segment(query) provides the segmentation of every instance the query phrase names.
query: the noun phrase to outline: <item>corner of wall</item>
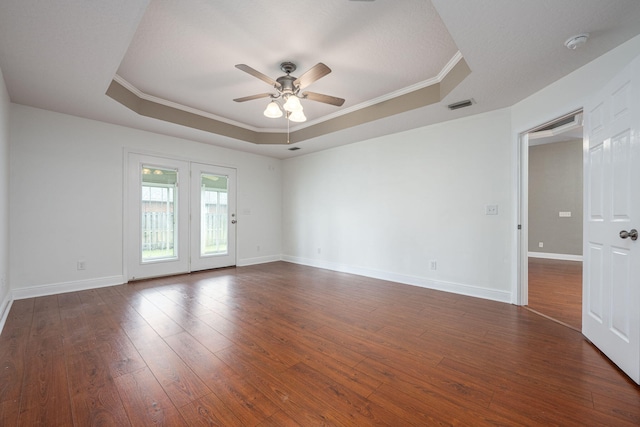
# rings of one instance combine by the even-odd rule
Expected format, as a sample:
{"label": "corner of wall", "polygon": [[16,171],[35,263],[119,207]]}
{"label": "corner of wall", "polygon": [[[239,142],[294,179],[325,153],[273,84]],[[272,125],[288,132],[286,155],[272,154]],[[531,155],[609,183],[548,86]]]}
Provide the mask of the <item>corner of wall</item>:
{"label": "corner of wall", "polygon": [[0,334],[1,334],[5,324],[8,317],[9,312],[11,308],[13,300],[11,291],[9,291],[4,299],[0,303]]}
{"label": "corner of wall", "polygon": [[0,70],[0,334],[5,323],[12,301],[12,294],[8,280],[9,278],[9,113],[10,101],[1,68]]}

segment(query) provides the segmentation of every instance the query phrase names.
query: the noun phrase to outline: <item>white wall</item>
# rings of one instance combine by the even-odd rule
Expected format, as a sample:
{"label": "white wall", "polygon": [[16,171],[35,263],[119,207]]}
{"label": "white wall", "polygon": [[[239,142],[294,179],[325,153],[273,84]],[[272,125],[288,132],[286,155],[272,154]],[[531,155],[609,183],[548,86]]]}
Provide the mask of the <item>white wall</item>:
{"label": "white wall", "polygon": [[[506,109],[378,138],[284,161],[283,182],[283,258],[291,261],[504,301],[510,301],[510,270],[513,259],[510,251],[513,199],[510,177],[511,173],[510,114]],[[499,215],[485,215],[485,205],[499,205]],[[437,260],[437,270],[430,270],[430,260]]]}
{"label": "white wall", "polygon": [[[511,107],[512,118],[513,164],[512,180],[515,192],[517,191],[519,156],[517,144],[519,143],[519,134],[566,114],[581,109],[589,99],[593,96],[622,69],[640,55],[640,35],[623,44]],[[514,269],[512,280],[513,285],[514,301],[524,301],[520,292],[518,278]],[[519,246],[527,248],[526,233],[523,237],[523,242],[518,242],[518,236],[514,233],[512,244],[513,252],[516,252]]]}
{"label": "white wall", "polygon": [[[9,281],[16,296],[48,293],[69,286],[103,285],[123,280],[122,220],[123,152],[125,148],[174,155],[238,168],[238,214],[238,265],[279,259],[280,253],[286,260],[504,301],[514,301],[516,286],[518,133],[583,106],[585,99],[640,53],[640,36],[636,38],[510,108],[281,161],[164,136],[12,104],[10,108],[10,238]],[[0,139],[0,162],[6,165],[7,91],[1,84]],[[0,269],[6,274],[6,218],[0,211]],[[486,216],[484,211],[486,204],[499,204],[499,216]],[[76,271],[77,259],[84,258],[88,270]],[[0,199],[7,201],[1,192],[7,178],[0,177]],[[437,270],[429,270],[429,260],[437,260]]]}
{"label": "white wall", "polygon": [[0,332],[7,314],[10,301],[9,268],[9,111],[10,105],[9,98],[1,69],[0,72]]}
{"label": "white wall", "polygon": [[[444,123],[287,160],[284,164],[283,181],[283,259],[295,262],[503,301],[517,302],[518,297],[517,255],[518,241],[518,134],[550,120],[578,109],[608,80],[640,53],[640,35],[508,109]],[[483,215],[486,204],[499,204],[499,215],[495,217]],[[437,260],[437,271],[430,270],[428,260]]]}
{"label": "white wall", "polygon": [[[160,153],[198,161],[238,168],[238,265],[281,259],[281,160],[236,151],[19,105],[11,104],[11,116],[10,247],[10,281],[16,298],[123,282],[123,157],[125,149],[156,154]],[[86,270],[77,271],[77,262],[80,258],[86,262]]]}
{"label": "white wall", "polygon": [[640,54],[640,35],[632,39],[527,98],[511,107],[514,136],[553,119],[581,108],[590,97],[600,88],[636,57]]}

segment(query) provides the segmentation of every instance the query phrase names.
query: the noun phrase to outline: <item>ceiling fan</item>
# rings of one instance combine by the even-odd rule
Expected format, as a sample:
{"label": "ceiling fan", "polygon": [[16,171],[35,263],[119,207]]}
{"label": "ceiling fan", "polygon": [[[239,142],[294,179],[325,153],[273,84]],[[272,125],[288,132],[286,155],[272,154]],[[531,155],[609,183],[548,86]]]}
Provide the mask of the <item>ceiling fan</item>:
{"label": "ceiling fan", "polygon": [[[291,75],[297,68],[293,62],[282,62],[280,68],[286,75],[273,79],[245,64],[239,64],[235,67],[267,83],[275,88],[278,93],[263,93],[234,99],[235,102],[243,102],[268,97],[272,99],[264,112],[265,116],[272,118],[282,117],[284,112],[289,120],[296,122],[302,122],[306,121],[300,99],[305,99],[337,106],[342,106],[346,100],[337,97],[311,92],[301,92],[301,90],[330,73],[331,69],[323,63],[319,63],[297,78]],[[277,101],[283,102],[282,107]]]}

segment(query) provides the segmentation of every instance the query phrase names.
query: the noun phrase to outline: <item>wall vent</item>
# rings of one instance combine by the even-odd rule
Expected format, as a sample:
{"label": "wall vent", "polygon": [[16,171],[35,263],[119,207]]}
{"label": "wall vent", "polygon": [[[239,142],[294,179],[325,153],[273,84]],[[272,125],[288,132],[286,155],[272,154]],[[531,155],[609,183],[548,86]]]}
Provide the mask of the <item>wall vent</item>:
{"label": "wall vent", "polygon": [[454,103],[448,105],[449,110],[454,110],[471,106],[474,102],[473,99],[470,99],[466,100]]}

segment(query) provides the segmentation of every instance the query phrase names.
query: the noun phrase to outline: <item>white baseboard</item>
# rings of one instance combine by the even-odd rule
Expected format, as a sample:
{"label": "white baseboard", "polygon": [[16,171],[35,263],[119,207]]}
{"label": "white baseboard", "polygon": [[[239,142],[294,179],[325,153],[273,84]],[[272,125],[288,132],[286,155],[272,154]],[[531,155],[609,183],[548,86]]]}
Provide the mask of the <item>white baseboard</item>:
{"label": "white baseboard", "polygon": [[511,303],[511,292],[485,288],[472,285],[450,282],[400,274],[358,267],[318,260],[283,255],[282,260],[288,262],[352,274],[426,288],[491,300],[508,303]]}
{"label": "white baseboard", "polygon": [[43,285],[38,285],[29,287],[13,289],[13,299],[17,300],[22,299],[59,294],[63,293],[86,290],[123,284],[127,282],[123,275],[114,276],[99,278]]}
{"label": "white baseboard", "polygon": [[272,262],[281,261],[282,257],[279,255],[273,255],[269,256],[257,257],[251,258],[247,258],[237,261],[236,265],[239,267],[243,266],[247,266],[261,264]]}
{"label": "white baseboard", "polygon": [[1,334],[7,319],[13,301],[12,297],[12,293],[13,292],[9,291],[2,302],[0,304],[0,334]]}
{"label": "white baseboard", "polygon": [[559,260],[574,261],[583,261],[583,255],[560,254],[552,253],[532,252],[528,252],[528,257],[535,258],[539,258]]}

